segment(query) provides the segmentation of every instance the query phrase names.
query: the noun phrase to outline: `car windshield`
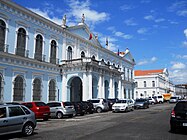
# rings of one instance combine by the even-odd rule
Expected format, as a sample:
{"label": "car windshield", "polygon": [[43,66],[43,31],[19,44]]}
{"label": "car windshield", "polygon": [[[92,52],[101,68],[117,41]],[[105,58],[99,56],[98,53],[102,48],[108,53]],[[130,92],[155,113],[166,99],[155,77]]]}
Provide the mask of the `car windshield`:
{"label": "car windshield", "polygon": [[172,97],[169,99],[177,99],[177,97]]}
{"label": "car windshield", "polygon": [[115,103],[127,103],[127,101],[125,100],[119,100]]}
{"label": "car windshield", "polygon": [[146,100],[144,99],[136,99],[136,102],[144,102]]}
{"label": "car windshield", "polygon": [[70,102],[64,102],[64,105],[67,106],[72,106],[72,103]]}
{"label": "car windshield", "polygon": [[183,111],[187,111],[187,102],[178,102],[175,107],[175,110]]}
{"label": "car windshield", "polygon": [[42,102],[35,102],[36,106],[38,107],[42,106],[46,106],[46,104]]}

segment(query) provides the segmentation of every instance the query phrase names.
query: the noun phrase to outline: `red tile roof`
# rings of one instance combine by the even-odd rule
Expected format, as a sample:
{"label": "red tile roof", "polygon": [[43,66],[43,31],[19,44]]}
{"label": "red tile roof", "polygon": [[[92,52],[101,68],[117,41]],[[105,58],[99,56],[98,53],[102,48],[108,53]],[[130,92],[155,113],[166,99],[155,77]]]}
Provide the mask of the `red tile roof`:
{"label": "red tile roof", "polygon": [[158,70],[135,70],[134,75],[137,76],[143,76],[148,75],[159,74],[163,73],[164,69],[160,69]]}

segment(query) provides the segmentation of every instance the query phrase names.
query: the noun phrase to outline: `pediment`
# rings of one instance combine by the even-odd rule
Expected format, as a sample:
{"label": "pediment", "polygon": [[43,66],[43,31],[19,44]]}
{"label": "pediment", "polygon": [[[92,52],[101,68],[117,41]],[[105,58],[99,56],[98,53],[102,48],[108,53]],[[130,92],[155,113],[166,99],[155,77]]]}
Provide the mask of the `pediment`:
{"label": "pediment", "polygon": [[68,26],[67,30],[81,37],[81,38],[85,38],[84,39],[89,41],[94,44],[98,46],[102,46],[101,45],[97,38],[90,30],[86,24],[80,24],[80,25],[69,27]]}
{"label": "pediment", "polygon": [[124,59],[125,59],[131,62],[131,63],[135,63],[135,61],[129,50],[126,50],[125,52]]}

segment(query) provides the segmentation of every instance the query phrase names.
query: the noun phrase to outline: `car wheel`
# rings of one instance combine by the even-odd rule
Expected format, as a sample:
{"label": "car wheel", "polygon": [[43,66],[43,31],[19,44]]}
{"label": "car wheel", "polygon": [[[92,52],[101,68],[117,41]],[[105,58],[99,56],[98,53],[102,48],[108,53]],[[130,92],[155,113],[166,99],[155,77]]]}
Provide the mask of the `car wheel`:
{"label": "car wheel", "polygon": [[97,113],[101,113],[102,112],[102,108],[99,107],[96,109]]}
{"label": "car wheel", "polygon": [[42,119],[45,121],[48,121],[49,117],[48,116]]}
{"label": "car wheel", "polygon": [[32,123],[26,123],[23,127],[22,131],[23,135],[28,136],[32,135],[34,131],[34,127]]}
{"label": "car wheel", "polygon": [[174,125],[170,125],[170,131],[174,133],[176,132],[176,127]]}
{"label": "car wheel", "polygon": [[61,112],[57,112],[56,118],[57,116],[58,119],[62,119],[63,117],[63,113]]}

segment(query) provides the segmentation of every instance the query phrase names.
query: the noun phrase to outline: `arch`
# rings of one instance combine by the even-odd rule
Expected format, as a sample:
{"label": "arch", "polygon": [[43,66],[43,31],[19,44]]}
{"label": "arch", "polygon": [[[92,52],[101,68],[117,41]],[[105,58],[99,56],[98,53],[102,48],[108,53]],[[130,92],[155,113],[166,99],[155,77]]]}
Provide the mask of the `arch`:
{"label": "arch", "polygon": [[14,84],[13,95],[13,101],[23,101],[24,100],[24,96],[23,92],[25,87],[24,86],[24,78],[23,80],[22,76],[18,75],[14,80]]}
{"label": "arch", "polygon": [[81,58],[85,57],[85,52],[83,50],[81,53]]}
{"label": "arch", "polygon": [[97,77],[93,76],[92,77],[92,98],[98,98],[98,81]]}
{"label": "arch", "polygon": [[82,91],[83,87],[82,89],[82,81],[80,77],[76,76],[75,76],[71,78],[70,78],[67,84],[68,84],[67,95],[68,93],[68,100],[72,102],[81,101],[82,101],[83,98],[82,95],[83,92]]}
{"label": "arch", "polygon": [[0,75],[0,101],[3,101],[3,78],[1,74]]}
{"label": "arch", "polygon": [[95,60],[95,56],[93,54],[92,59],[93,60]]}
{"label": "arch", "polygon": [[115,87],[114,91],[115,89],[115,98],[118,98],[118,83],[116,81],[114,84],[114,89]]}
{"label": "arch", "polygon": [[0,20],[0,51],[4,51],[5,49],[5,40],[6,28],[6,24],[1,18]]}
{"label": "arch", "polygon": [[67,60],[72,60],[72,48],[73,47],[69,46],[67,52]]}
{"label": "arch", "polygon": [[49,85],[49,101],[55,101],[56,99],[56,84],[55,80],[51,79],[53,80],[50,80]]}
{"label": "arch", "polygon": [[56,54],[57,44],[55,40],[52,40],[51,43],[51,48],[50,59],[50,63],[55,64],[56,64]]}
{"label": "arch", "polygon": [[42,57],[43,43],[43,39],[42,35],[38,34],[36,36],[35,49],[35,54],[34,58],[39,61],[42,61]]}
{"label": "arch", "polygon": [[108,99],[109,95],[109,83],[106,79],[104,83],[105,91],[105,99]]}
{"label": "arch", "polygon": [[16,54],[16,55],[23,56],[24,58],[25,54],[26,42],[26,30],[23,28],[19,28],[18,30],[17,39]]}
{"label": "arch", "polygon": [[110,62],[108,60],[107,65],[110,66]]}
{"label": "arch", "polygon": [[33,101],[40,101],[41,99],[41,90],[42,92],[41,87],[41,80],[39,78],[35,78],[33,82]]}

